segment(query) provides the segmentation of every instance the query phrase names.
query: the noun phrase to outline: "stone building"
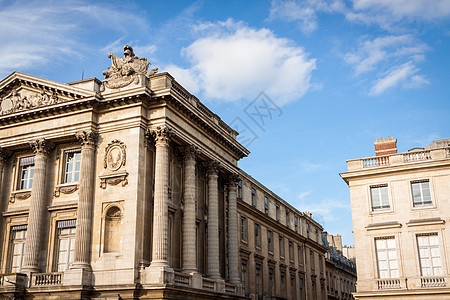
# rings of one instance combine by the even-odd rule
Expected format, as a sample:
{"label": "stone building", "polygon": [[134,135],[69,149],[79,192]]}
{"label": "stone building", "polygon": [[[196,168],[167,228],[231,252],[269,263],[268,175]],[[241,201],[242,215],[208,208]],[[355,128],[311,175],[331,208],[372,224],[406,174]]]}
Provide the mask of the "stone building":
{"label": "stone building", "polygon": [[376,156],[359,159],[347,160],[348,171],[340,175],[350,188],[358,279],[357,284],[357,291],[354,295],[356,299],[450,299],[449,283],[450,259],[450,202],[450,139],[437,140],[424,148],[415,148],[407,152],[397,153],[396,139],[388,138],[375,141]]}
{"label": "stone building", "polygon": [[356,263],[343,254],[342,250],[349,247],[342,247],[342,240],[340,235],[333,235],[323,232],[323,243],[328,249],[326,256],[326,267],[327,289],[328,300],[349,300],[354,299],[352,293],[356,291]]}
{"label": "stone building", "polygon": [[109,54],[113,65],[105,72],[104,82],[94,78],[63,84],[15,72],[0,82],[0,209],[2,213],[0,225],[0,296],[39,299],[235,299],[249,297],[253,299],[325,299],[325,248],[321,242],[322,227],[309,216],[298,211],[237,167],[237,162],[250,152],[236,141],[237,133],[174,80],[171,74],[148,71],[149,61],[136,57],[131,46],[124,46],[124,58]]}

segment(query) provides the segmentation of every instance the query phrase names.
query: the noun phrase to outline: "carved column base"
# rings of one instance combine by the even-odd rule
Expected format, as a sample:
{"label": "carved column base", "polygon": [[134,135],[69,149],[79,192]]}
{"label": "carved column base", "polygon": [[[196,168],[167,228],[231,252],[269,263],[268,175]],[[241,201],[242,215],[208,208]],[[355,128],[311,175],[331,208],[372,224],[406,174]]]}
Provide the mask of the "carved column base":
{"label": "carved column base", "polygon": [[91,271],[91,267],[89,263],[85,262],[74,262],[70,267],[70,269],[85,269]]}
{"label": "carved column base", "polygon": [[150,265],[150,267],[144,269],[141,274],[141,284],[161,284],[174,283],[174,271],[172,268],[165,266],[154,266]]}

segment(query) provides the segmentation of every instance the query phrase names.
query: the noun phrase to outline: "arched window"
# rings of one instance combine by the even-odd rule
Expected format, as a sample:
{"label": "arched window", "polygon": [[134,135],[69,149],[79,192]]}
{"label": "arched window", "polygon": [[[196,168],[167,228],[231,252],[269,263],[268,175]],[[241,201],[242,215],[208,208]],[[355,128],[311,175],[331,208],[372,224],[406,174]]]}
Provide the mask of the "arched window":
{"label": "arched window", "polygon": [[121,216],[122,216],[120,208],[116,206],[111,206],[107,211],[105,217],[104,245],[104,253],[113,252],[120,252],[120,240],[121,234],[120,230],[121,224]]}

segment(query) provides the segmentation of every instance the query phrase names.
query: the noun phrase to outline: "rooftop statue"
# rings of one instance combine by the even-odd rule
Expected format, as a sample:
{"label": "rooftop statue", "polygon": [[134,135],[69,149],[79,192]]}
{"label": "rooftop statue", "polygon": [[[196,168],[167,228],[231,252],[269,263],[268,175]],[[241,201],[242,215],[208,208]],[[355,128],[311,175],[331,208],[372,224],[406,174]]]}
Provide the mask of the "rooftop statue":
{"label": "rooftop statue", "polygon": [[109,53],[107,57],[111,58],[112,66],[108,67],[108,70],[102,71],[105,78],[102,84],[101,90],[103,91],[107,88],[112,89],[116,89],[124,87],[132,83],[139,84],[139,74],[148,77],[158,72],[157,68],[147,71],[150,63],[146,58],[140,58],[135,55],[131,46],[125,44],[124,49],[124,57],[121,58],[113,54]]}

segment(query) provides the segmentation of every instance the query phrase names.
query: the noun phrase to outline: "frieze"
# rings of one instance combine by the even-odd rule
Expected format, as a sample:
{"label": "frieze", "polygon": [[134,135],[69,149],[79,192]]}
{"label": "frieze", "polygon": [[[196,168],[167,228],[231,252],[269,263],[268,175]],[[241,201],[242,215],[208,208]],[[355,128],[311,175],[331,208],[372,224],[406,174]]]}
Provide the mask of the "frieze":
{"label": "frieze", "polygon": [[105,150],[104,163],[104,168],[112,171],[116,171],[126,164],[126,146],[124,143],[117,139],[116,139],[110,142]]}
{"label": "frieze", "polygon": [[131,46],[125,44],[124,49],[124,57],[122,58],[110,53],[107,55],[111,60],[112,66],[108,67],[108,70],[102,71],[105,78],[100,88],[102,92],[107,88],[110,89],[119,89],[127,86],[133,83],[138,85],[140,82],[140,77],[144,76],[148,78],[159,70],[156,68],[148,71],[148,67],[151,63],[145,58],[140,58],[135,55]]}
{"label": "frieze", "polygon": [[20,111],[33,108],[55,104],[59,102],[58,96],[55,92],[49,93],[42,91],[37,94],[33,94],[26,96],[22,95],[17,89],[13,89],[6,97],[0,99],[0,115],[3,115]]}

